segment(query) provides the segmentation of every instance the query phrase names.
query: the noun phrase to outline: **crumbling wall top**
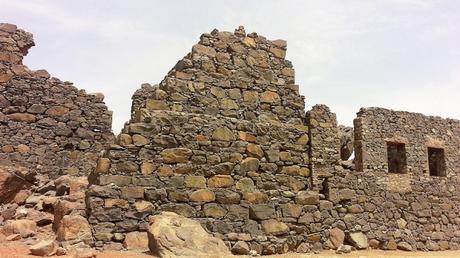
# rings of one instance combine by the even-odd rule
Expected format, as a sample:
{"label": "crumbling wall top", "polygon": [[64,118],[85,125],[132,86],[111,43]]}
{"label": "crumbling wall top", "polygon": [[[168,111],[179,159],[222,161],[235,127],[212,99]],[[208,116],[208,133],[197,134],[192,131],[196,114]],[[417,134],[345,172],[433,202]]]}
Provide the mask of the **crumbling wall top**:
{"label": "crumbling wall top", "polygon": [[16,25],[5,23],[0,23],[0,62],[3,63],[18,64],[22,64],[23,57],[27,55],[28,51],[31,47],[35,45],[32,34],[23,30],[18,29]]}
{"label": "crumbling wall top", "polygon": [[137,93],[133,99],[133,110],[143,107],[154,110],[167,110],[192,113],[202,113],[212,115],[220,115],[248,120],[254,120],[302,123],[304,115],[304,97],[299,95],[298,88],[295,84],[294,73],[291,62],[285,59],[286,53],[286,40],[275,40],[271,41],[255,33],[246,34],[243,27],[239,27],[234,33],[215,30],[201,35],[199,42],[192,47],[192,51],[178,62],[159,85]]}

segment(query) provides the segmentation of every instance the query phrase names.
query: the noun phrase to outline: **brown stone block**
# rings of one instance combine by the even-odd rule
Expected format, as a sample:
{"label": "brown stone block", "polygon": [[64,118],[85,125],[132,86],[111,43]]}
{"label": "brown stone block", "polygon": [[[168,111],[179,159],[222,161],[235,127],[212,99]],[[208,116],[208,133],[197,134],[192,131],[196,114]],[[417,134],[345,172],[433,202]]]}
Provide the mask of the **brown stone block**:
{"label": "brown stone block", "polygon": [[296,203],[303,205],[315,205],[319,203],[319,196],[318,192],[312,191],[299,191],[296,197]]}
{"label": "brown stone block", "polygon": [[95,172],[100,174],[104,174],[108,173],[111,165],[110,159],[106,158],[99,158],[99,159],[96,166],[95,171]]}
{"label": "brown stone block", "polygon": [[216,53],[215,49],[210,47],[199,44],[197,44],[192,47],[192,54],[202,55],[207,56],[212,58],[216,56]]}
{"label": "brown stone block", "polygon": [[250,205],[249,210],[249,215],[251,219],[260,220],[264,220],[272,218],[275,214],[275,209],[273,206],[265,204],[253,204],[255,205]]}
{"label": "brown stone block", "polygon": [[31,149],[30,148],[30,147],[24,144],[19,144],[16,148],[17,152],[21,153],[19,154],[24,154],[29,153]]}
{"label": "brown stone block", "polygon": [[141,135],[137,134],[134,134],[132,137],[133,144],[136,146],[143,146],[149,144],[149,140],[145,137]]}
{"label": "brown stone block", "polygon": [[227,127],[219,127],[215,129],[212,134],[212,138],[213,140],[224,141],[232,141],[236,140],[236,138],[233,132]]}
{"label": "brown stone block", "polygon": [[28,113],[15,113],[7,115],[8,118],[14,121],[23,122],[31,123],[36,121],[36,116]]}
{"label": "brown stone block", "polygon": [[148,236],[147,232],[143,232],[133,231],[135,232],[131,232],[127,233],[123,242],[123,247],[127,249],[128,250],[146,250],[149,248],[148,245]]}
{"label": "brown stone block", "polygon": [[166,166],[161,166],[158,170],[159,177],[160,176],[164,177],[168,176],[172,176],[174,174],[172,168],[168,165],[164,165]]}
{"label": "brown stone block", "polygon": [[185,179],[185,186],[189,188],[206,188],[206,178],[203,176],[186,176]]}
{"label": "brown stone block", "polygon": [[284,204],[280,205],[281,207],[282,213],[284,217],[291,217],[298,218],[300,215],[302,211],[302,206],[297,204],[292,204],[288,203],[290,204]]}
{"label": "brown stone block", "polygon": [[104,202],[104,207],[107,208],[117,207],[119,208],[126,209],[130,206],[129,205],[128,201],[121,199],[105,199]]}
{"label": "brown stone block", "polygon": [[268,196],[266,193],[258,192],[248,192],[243,194],[245,200],[252,204],[259,204],[266,203],[268,200]]}
{"label": "brown stone block", "polygon": [[280,103],[281,100],[279,95],[275,92],[271,91],[266,91],[261,94],[261,98],[260,98],[262,103],[276,104]]}
{"label": "brown stone block", "polygon": [[69,112],[69,108],[61,106],[54,106],[50,108],[45,112],[47,115],[54,116],[62,116],[68,113]]}
{"label": "brown stone block", "polygon": [[248,155],[249,156],[254,157],[260,159],[263,157],[264,157],[264,152],[260,146],[261,145],[252,144],[254,143],[250,143],[247,145],[246,152]]}
{"label": "brown stone block", "polygon": [[146,102],[145,107],[150,110],[169,110],[169,108],[168,104],[164,101],[163,100],[147,99]]}
{"label": "brown stone block", "polygon": [[205,204],[203,208],[203,210],[205,214],[206,217],[219,218],[221,218],[225,216],[227,212],[226,210],[219,205],[214,203],[210,203],[212,204]]}
{"label": "brown stone block", "polygon": [[242,41],[243,44],[248,47],[256,48],[257,45],[256,44],[255,40],[253,38],[249,37],[245,37]]}
{"label": "brown stone block", "polygon": [[155,169],[155,165],[153,163],[149,162],[143,162],[141,165],[141,173],[145,175],[148,175],[153,173]]}
{"label": "brown stone block", "polygon": [[3,83],[9,81],[13,76],[14,75],[7,73],[3,73],[5,74],[0,74],[0,83]]}
{"label": "brown stone block", "polygon": [[215,196],[214,192],[211,191],[206,189],[201,189],[195,191],[190,194],[189,199],[194,202],[211,202],[215,200]]}
{"label": "brown stone block", "polygon": [[163,150],[160,154],[162,157],[164,162],[167,163],[185,163],[189,160],[192,155],[193,154],[191,150],[187,148],[170,148],[172,149],[167,149]]}
{"label": "brown stone block", "polygon": [[268,219],[270,220],[266,220],[262,221],[262,227],[263,231],[267,234],[276,235],[280,235],[285,234],[289,232],[289,228],[285,223],[277,221],[278,220],[272,219]]}
{"label": "brown stone block", "polygon": [[248,157],[241,162],[240,167],[240,171],[243,172],[255,171],[256,173],[258,170],[260,165],[260,161],[256,158]]}
{"label": "brown stone block", "polygon": [[256,142],[257,139],[256,136],[250,133],[242,131],[239,131],[239,139],[244,141],[251,142]]}
{"label": "brown stone block", "polygon": [[14,33],[17,29],[17,26],[13,24],[5,23],[0,23],[0,30],[6,32],[10,33]]}
{"label": "brown stone block", "polygon": [[223,188],[232,186],[234,183],[234,181],[232,177],[228,175],[216,175],[208,179],[208,186],[212,188]]}
{"label": "brown stone block", "polygon": [[175,72],[175,77],[178,79],[187,80],[191,80],[193,76],[193,74],[189,74],[184,72],[178,71]]}
{"label": "brown stone block", "polygon": [[280,48],[274,47],[270,47],[269,51],[276,57],[282,59],[284,59],[286,55],[286,50]]}
{"label": "brown stone block", "polygon": [[116,168],[118,172],[124,173],[128,172],[129,173],[134,173],[138,171],[139,167],[135,162],[131,161],[126,161],[116,164]]}
{"label": "brown stone block", "polygon": [[144,198],[144,188],[142,187],[124,187],[122,188],[121,189],[121,194],[122,198],[137,198],[141,199]]}
{"label": "brown stone block", "polygon": [[123,134],[123,133],[118,136],[118,144],[120,144],[122,146],[127,146],[132,144],[132,137],[128,134]]}
{"label": "brown stone block", "polygon": [[126,186],[131,184],[132,180],[131,181],[131,176],[113,175],[102,175],[99,177],[99,181],[101,185],[105,185],[112,184],[119,186]]}

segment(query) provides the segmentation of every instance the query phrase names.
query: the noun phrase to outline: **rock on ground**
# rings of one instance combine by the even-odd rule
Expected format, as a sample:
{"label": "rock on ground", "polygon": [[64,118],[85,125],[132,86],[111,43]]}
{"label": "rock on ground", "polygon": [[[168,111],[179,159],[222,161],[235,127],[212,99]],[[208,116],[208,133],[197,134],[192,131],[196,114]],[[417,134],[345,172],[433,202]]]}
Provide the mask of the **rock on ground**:
{"label": "rock on ground", "polygon": [[335,248],[339,248],[343,244],[345,236],[345,234],[341,229],[337,228],[334,228],[330,230],[330,240],[332,244],[333,244]]}
{"label": "rock on ground", "polygon": [[348,236],[348,240],[352,245],[358,249],[364,249],[368,248],[369,244],[368,245],[368,240],[365,234],[361,232],[353,232],[355,233],[350,233]]}
{"label": "rock on ground", "polygon": [[36,244],[31,246],[29,249],[31,253],[32,254],[38,256],[48,256],[55,253],[57,246],[55,242],[56,241],[50,240],[43,240],[45,241],[41,241]]}
{"label": "rock on ground", "polygon": [[151,222],[148,233],[149,243],[149,248],[153,255],[157,255],[160,257],[175,257],[179,256],[192,257],[218,257],[229,256],[231,254],[227,247],[221,239],[211,236],[202,228],[201,224],[196,221],[181,216],[171,212],[162,212],[161,214],[151,217]]}
{"label": "rock on ground", "polygon": [[23,238],[24,238],[35,235],[37,228],[36,224],[34,221],[26,219],[19,219],[21,220],[8,221],[4,227],[0,230],[0,232],[8,236],[14,234],[18,234]]}
{"label": "rock on ground", "polygon": [[57,240],[59,241],[80,240],[89,245],[92,241],[92,235],[90,226],[87,220],[83,217],[79,215],[67,215],[63,217],[63,218],[58,229],[57,234]]}
{"label": "rock on ground", "polygon": [[147,232],[135,232],[137,231],[133,232],[127,233],[123,243],[123,246],[128,250],[148,250],[148,236]]}

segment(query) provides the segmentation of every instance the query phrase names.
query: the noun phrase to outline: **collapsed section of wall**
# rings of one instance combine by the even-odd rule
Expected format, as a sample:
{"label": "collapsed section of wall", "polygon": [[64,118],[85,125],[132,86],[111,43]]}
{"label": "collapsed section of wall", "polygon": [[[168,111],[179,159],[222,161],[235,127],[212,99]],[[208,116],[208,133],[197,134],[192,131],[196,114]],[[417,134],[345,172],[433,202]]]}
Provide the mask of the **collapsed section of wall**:
{"label": "collapsed section of wall", "polygon": [[52,77],[44,70],[32,71],[22,64],[22,60],[30,47],[34,45],[32,35],[9,24],[0,24],[0,164],[12,164],[24,166],[43,176],[44,182],[49,178],[55,178],[61,174],[80,175],[87,175],[94,170],[100,152],[106,148],[113,138],[111,131],[111,119],[112,115],[104,103],[102,94],[86,94],[84,90],[79,90],[70,83]]}

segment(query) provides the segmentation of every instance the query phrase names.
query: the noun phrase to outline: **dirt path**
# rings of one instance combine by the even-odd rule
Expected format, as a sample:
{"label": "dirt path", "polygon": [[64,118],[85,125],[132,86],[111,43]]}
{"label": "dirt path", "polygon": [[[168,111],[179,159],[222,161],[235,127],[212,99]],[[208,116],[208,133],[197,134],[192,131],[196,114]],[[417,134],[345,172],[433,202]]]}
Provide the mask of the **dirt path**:
{"label": "dirt path", "polygon": [[[421,252],[386,251],[376,250],[367,250],[365,251],[356,251],[349,254],[342,254],[338,255],[331,251],[326,251],[320,254],[299,254],[295,253],[280,255],[262,256],[265,258],[440,258],[460,258],[460,251]],[[37,258],[37,256],[29,255],[28,245],[20,241],[15,241],[13,242],[0,242],[0,258]],[[152,258],[153,256],[142,253],[129,252],[106,251],[101,253],[97,253],[97,258]],[[70,254],[65,256],[53,256],[51,257],[68,258],[73,258],[74,255]],[[242,258],[246,256],[238,256]]]}

